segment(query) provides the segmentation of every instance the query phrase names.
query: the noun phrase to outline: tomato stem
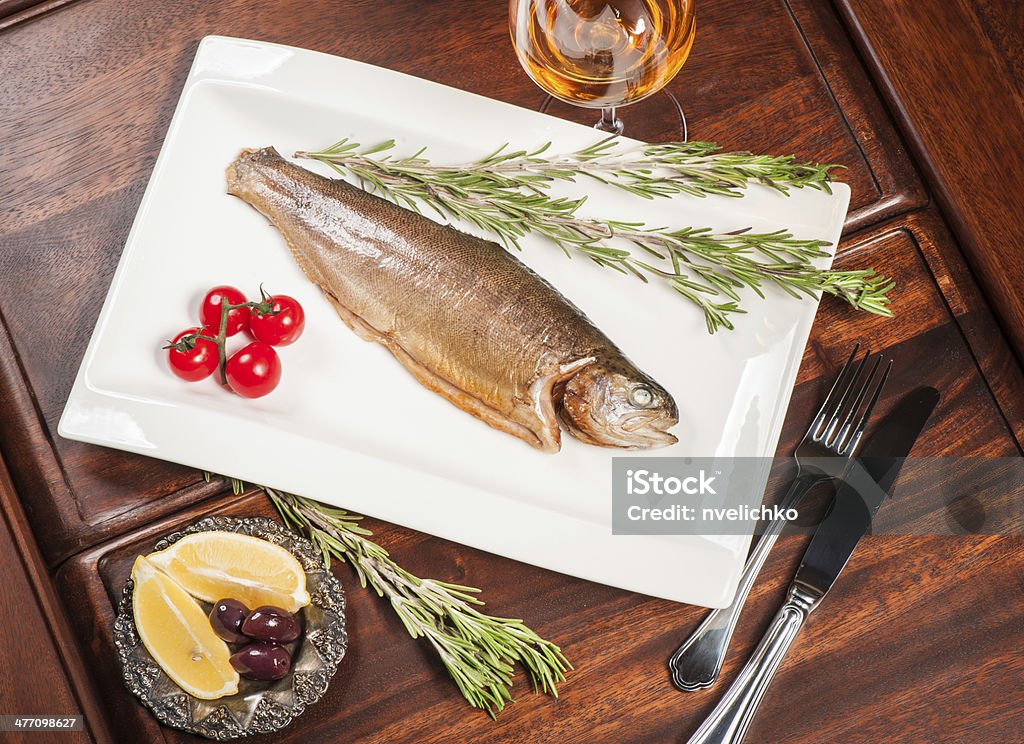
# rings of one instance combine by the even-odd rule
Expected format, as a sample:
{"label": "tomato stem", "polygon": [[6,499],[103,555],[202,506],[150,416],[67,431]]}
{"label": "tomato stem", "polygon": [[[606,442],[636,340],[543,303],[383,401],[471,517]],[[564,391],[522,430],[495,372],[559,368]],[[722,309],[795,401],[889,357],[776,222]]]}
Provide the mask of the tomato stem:
{"label": "tomato stem", "polygon": [[178,342],[168,341],[166,346],[162,347],[164,349],[174,349],[184,353],[192,350],[196,347],[198,340],[205,340],[214,343],[218,342],[215,337],[204,335],[200,332],[183,335]]}
{"label": "tomato stem", "polygon": [[170,341],[163,349],[175,349],[182,352],[190,351],[195,348],[197,340],[201,339],[215,343],[218,348],[218,365],[222,385],[228,385],[226,374],[226,365],[227,357],[226,350],[227,324],[229,313],[237,309],[247,308],[260,315],[277,315],[280,311],[273,310],[274,297],[265,292],[261,283],[260,288],[261,298],[260,302],[247,302],[235,305],[229,304],[227,297],[221,297],[221,313],[219,327],[216,336],[209,336],[202,333],[206,326],[202,327],[199,332],[182,337],[177,343]]}
{"label": "tomato stem", "polygon": [[222,384],[227,386],[228,382],[226,376],[226,333],[228,316],[232,307],[229,303],[227,297],[221,297],[221,314],[219,331],[215,341],[218,347],[219,362],[218,365]]}

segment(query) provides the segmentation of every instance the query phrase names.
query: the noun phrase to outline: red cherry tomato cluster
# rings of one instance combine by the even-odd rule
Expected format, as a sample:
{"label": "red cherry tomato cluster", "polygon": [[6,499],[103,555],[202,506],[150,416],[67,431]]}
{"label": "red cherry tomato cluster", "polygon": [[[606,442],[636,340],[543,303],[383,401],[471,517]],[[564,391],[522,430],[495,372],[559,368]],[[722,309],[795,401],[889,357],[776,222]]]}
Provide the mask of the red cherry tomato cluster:
{"label": "red cherry tomato cluster", "polygon": [[[200,326],[182,331],[167,347],[170,370],[181,379],[192,382],[207,378],[219,369],[221,383],[243,397],[254,398],[265,396],[274,390],[280,382],[282,370],[280,358],[273,347],[291,345],[301,336],[305,325],[304,311],[298,301],[287,295],[268,295],[261,289],[261,299],[250,302],[238,288],[223,285],[212,288],[204,297],[199,309]],[[255,339],[229,356],[226,350],[226,339],[244,333]]]}

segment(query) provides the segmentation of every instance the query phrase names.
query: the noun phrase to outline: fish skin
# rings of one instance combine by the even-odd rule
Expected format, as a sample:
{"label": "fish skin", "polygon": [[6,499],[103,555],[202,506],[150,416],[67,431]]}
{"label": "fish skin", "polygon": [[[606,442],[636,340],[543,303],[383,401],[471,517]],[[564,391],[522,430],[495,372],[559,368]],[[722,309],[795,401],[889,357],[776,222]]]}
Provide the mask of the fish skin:
{"label": "fish skin", "polygon": [[663,430],[678,420],[675,403],[664,389],[634,366],[590,320],[551,285],[499,245],[436,222],[344,182],[315,174],[282,158],[274,148],[245,149],[227,169],[228,191],[259,210],[280,230],[304,273],[324,292],[346,324],[364,338],[384,344],[421,383],[492,426],[520,438],[546,452],[558,452],[560,444],[561,395],[566,386],[584,368],[603,365],[630,382],[652,389],[664,411],[650,441],[641,436],[608,436],[588,429],[609,426],[599,415],[566,424],[570,432],[588,443],[629,448],[657,446],[676,441]]}

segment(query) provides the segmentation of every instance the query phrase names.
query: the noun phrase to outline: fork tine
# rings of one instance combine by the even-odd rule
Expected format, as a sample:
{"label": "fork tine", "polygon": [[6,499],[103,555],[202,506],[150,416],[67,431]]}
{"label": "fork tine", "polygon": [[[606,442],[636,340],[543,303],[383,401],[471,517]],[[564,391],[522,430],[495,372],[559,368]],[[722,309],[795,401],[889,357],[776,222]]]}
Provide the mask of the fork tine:
{"label": "fork tine", "polygon": [[837,426],[840,413],[845,409],[850,393],[862,378],[863,369],[871,353],[867,348],[864,356],[857,365],[844,389],[841,397],[824,422],[818,428],[815,433],[815,440],[829,440]]}
{"label": "fork tine", "polygon": [[[862,376],[857,382],[859,389],[854,399],[844,407],[828,433],[825,442],[826,446],[839,445],[850,428],[851,422],[855,420],[856,415],[875,378],[876,373],[882,360],[882,356],[880,353],[876,358],[867,376]],[[841,417],[842,423],[838,423]]]}
{"label": "fork tine", "polygon": [[863,434],[869,419],[879,399],[891,371],[893,362],[890,360],[877,385],[870,401],[863,413],[849,441],[844,447],[852,456],[854,454]]}
{"label": "fork tine", "polygon": [[837,376],[825,400],[811,423],[807,432],[805,438],[815,437],[815,433],[827,417],[834,399],[851,369],[855,358],[860,348],[859,342],[854,347],[849,357]]}

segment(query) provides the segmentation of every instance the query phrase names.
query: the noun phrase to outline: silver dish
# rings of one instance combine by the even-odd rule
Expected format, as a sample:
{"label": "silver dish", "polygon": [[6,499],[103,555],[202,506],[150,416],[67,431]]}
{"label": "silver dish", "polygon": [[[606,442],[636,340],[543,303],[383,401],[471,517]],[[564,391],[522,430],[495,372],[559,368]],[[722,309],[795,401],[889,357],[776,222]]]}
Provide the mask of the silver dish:
{"label": "silver dish", "polygon": [[264,734],[282,729],[324,694],[347,648],[344,592],[336,577],[324,567],[322,555],[305,538],[267,518],[207,517],[186,528],[165,537],[156,544],[154,550],[163,550],[186,535],[208,531],[236,532],[267,540],[290,551],[305,569],[311,603],[299,612],[305,631],[299,640],[289,646],[294,660],[289,675],[275,682],[264,682],[241,679],[238,694],[210,701],[197,699],[182,690],[162,672],[139,639],[134,623],[132,609],[133,581],[128,579],[123,590],[114,627],[114,640],[122,665],[125,684],[153,713],[162,724],[216,740],[228,740],[253,734]]}

